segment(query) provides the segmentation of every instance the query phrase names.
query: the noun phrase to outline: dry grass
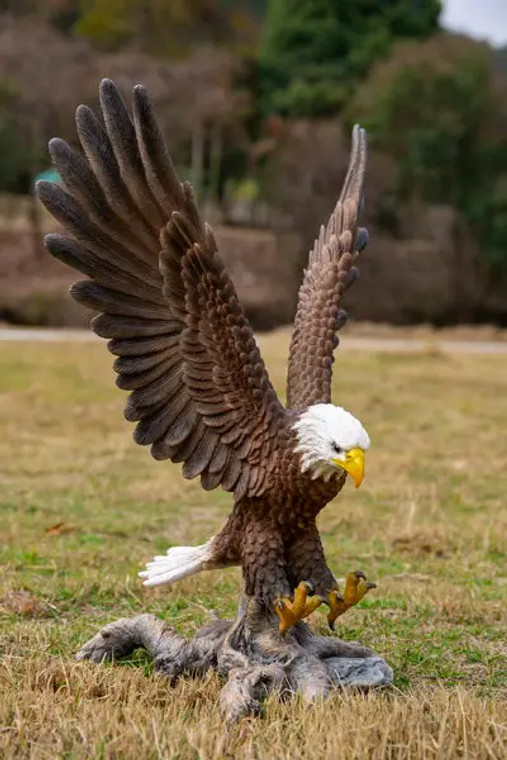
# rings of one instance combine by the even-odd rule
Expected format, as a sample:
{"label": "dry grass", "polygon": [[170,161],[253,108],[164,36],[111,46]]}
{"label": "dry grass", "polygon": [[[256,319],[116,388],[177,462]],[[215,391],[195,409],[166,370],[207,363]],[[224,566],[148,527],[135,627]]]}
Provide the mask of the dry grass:
{"label": "dry grass", "polygon": [[[309,709],[296,700],[280,705],[273,698],[266,704],[266,718],[245,721],[230,731],[223,728],[216,706],[218,679],[180,682],[175,688],[155,676],[141,655],[122,666],[102,668],[72,661],[73,651],[103,623],[123,615],[152,610],[186,633],[192,633],[212,607],[222,616],[233,613],[240,582],[237,569],[191,578],[170,589],[144,591],[135,577],[141,563],[170,544],[203,541],[223,523],[231,498],[222,492],[203,493],[197,483],[184,482],[176,467],[153,462],[146,452],[132,444],[130,426],[121,419],[122,394],[113,387],[110,359],[101,345],[1,345],[0,370],[0,510],[3,537],[0,606],[2,661],[0,668],[0,755],[4,758],[90,758],[146,760],[153,758],[329,758],[503,758],[507,756],[506,599],[507,516],[503,500],[507,487],[507,356],[446,356],[433,352],[411,355],[342,353],[337,361],[335,398],[364,420],[373,438],[366,483],[358,492],[349,487],[319,520],[329,561],[338,576],[358,565],[379,582],[379,590],[344,618],[339,635],[364,642],[383,654],[396,671],[393,689],[369,695],[341,694]],[[263,337],[262,349],[279,390],[284,383],[286,335]],[[324,616],[316,612],[312,624],[324,632]]]}

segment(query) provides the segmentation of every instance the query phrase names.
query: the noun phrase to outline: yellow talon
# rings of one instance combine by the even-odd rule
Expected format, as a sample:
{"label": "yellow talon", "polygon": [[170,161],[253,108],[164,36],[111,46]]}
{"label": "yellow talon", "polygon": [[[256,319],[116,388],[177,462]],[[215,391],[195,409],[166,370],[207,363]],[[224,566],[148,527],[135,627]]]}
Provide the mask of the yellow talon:
{"label": "yellow talon", "polygon": [[331,629],[334,630],[334,624],[337,618],[362,599],[369,590],[376,587],[375,583],[367,581],[363,571],[357,571],[352,573],[347,574],[343,596],[339,594],[338,589],[331,591],[328,595],[328,602],[330,609],[328,616],[328,622]]}
{"label": "yellow talon", "polygon": [[291,605],[292,604],[289,598],[286,597],[275,600],[275,610],[280,619],[279,628],[279,633],[282,635],[297,622],[297,620],[293,613]]}
{"label": "yellow talon", "polygon": [[310,584],[302,581],[295,590],[293,601],[288,597],[278,598],[275,602],[275,611],[280,619],[279,628],[279,633],[282,635],[299,621],[311,614],[323,601],[317,596],[308,596],[311,590]]}
{"label": "yellow talon", "polygon": [[334,624],[336,619],[346,611],[347,607],[343,598],[339,593],[338,588],[329,593],[327,597],[330,610],[327,617],[330,628],[334,631]]}

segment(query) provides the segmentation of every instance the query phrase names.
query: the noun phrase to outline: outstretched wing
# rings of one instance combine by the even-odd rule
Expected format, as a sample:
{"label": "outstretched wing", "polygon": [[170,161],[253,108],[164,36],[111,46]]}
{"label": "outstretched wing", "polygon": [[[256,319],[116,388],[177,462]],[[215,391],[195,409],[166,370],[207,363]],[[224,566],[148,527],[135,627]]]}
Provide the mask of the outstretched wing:
{"label": "outstretched wing", "polygon": [[336,333],[345,322],[348,317],[341,307],[343,293],[357,277],[357,269],[353,264],[358,254],[366,245],[368,238],[366,229],[356,227],[362,200],[367,148],[366,131],[355,125],[352,136],[352,151],[346,176],[340,197],[326,227],[322,226],[309,257],[309,261],[299,293],[299,298],[289,356],[287,392],[287,408],[301,408],[318,403],[329,403],[331,399],[331,386],[333,353],[339,341]]}
{"label": "outstretched wing", "polygon": [[75,283],[70,292],[77,301],[101,313],[91,321],[94,332],[110,340],[108,348],[116,357],[117,386],[131,391],[125,410],[126,419],[137,422],[134,437],[142,445],[150,444],[153,457],[184,463],[183,475],[189,479],[199,475],[206,490],[220,485],[237,496],[261,494],[273,458],[272,453],[285,412],[276,395],[230,279],[218,255],[211,229],[199,216],[190,184],[180,184],[156,123],[146,92],[140,85],[133,90],[133,122],[113,82],[104,79],[99,90],[105,129],[90,109],[81,105],[76,112],[77,130],[85,156],[76,154],[60,139],[50,141],[50,151],[66,189],[41,181],[37,187],[39,198],[70,235],[52,234],[46,237],[46,247],[56,257],[92,278]]}

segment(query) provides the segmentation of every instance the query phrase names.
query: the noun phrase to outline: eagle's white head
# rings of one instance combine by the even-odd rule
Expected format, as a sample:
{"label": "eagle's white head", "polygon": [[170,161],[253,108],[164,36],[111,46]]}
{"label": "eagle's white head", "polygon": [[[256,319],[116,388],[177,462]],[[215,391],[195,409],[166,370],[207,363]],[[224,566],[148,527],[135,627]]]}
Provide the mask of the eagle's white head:
{"label": "eagle's white head", "polygon": [[294,426],[297,436],[297,444],[295,451],[301,454],[302,468],[303,472],[310,470],[313,479],[321,477],[327,480],[339,469],[343,469],[352,476],[357,488],[364,478],[364,453],[370,446],[370,437],[358,419],[344,409],[330,404],[316,404],[308,408],[298,419]]}

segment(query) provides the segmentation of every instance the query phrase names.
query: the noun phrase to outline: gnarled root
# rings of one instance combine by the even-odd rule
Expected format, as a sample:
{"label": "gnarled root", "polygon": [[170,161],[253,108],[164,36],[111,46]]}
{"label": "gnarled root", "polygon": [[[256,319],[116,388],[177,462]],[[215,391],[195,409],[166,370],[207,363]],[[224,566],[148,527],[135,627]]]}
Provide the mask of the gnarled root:
{"label": "gnarled root", "polygon": [[242,600],[236,620],[217,620],[202,628],[189,640],[176,635],[162,620],[148,614],[118,620],[107,625],[81,648],[76,657],[81,660],[88,659],[97,662],[120,659],[141,646],[153,657],[155,670],[173,679],[181,675],[201,675],[214,668],[227,680],[220,694],[220,705],[226,721],[235,721],[249,714],[260,712],[262,699],[273,689],[281,693],[298,693],[308,701],[327,695],[331,688],[350,686],[362,688],[383,686],[392,682],[393,672],[383,659],[358,644],[342,641],[336,637],[315,635],[306,623],[300,622],[282,638],[277,631],[276,616],[253,600]]}

